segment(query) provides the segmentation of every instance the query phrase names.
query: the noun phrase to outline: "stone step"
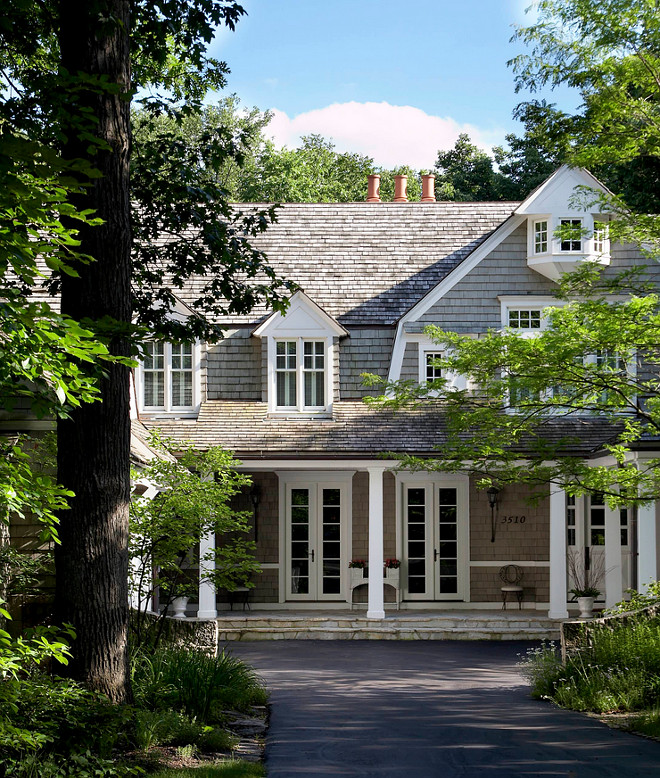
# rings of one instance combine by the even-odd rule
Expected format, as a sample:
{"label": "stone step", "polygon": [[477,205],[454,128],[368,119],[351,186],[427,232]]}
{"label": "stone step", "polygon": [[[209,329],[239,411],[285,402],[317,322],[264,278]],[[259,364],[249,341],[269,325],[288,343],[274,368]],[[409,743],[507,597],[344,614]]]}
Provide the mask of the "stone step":
{"label": "stone step", "polygon": [[523,629],[511,626],[492,629],[481,627],[455,627],[451,628],[384,626],[338,627],[300,625],[294,626],[279,625],[228,629],[220,628],[218,636],[218,642],[296,639],[334,640],[368,639],[373,640],[558,640],[559,632],[558,627],[531,627]]}
{"label": "stone step", "polygon": [[439,618],[435,619],[417,619],[376,621],[364,619],[337,620],[331,619],[256,619],[227,620],[218,619],[219,631],[235,630],[264,629],[280,630],[285,629],[372,629],[376,628],[397,629],[425,629],[446,630],[459,629],[465,631],[476,629],[495,631],[502,630],[559,630],[556,624],[553,620],[525,619],[506,620],[490,619],[462,619]]}

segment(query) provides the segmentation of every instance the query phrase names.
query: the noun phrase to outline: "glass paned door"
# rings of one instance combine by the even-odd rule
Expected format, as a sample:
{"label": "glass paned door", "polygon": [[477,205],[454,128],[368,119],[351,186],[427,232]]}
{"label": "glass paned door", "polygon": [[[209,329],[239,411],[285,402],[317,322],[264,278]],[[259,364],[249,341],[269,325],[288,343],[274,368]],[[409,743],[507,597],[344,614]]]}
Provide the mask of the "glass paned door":
{"label": "glass paned door", "polygon": [[311,600],[330,599],[334,600],[341,599],[342,588],[342,573],[348,568],[343,546],[344,503],[342,487],[333,485],[315,484],[304,487],[292,486],[288,488],[287,511],[287,525],[288,571],[287,597],[291,599],[306,599]]}
{"label": "glass paned door", "polygon": [[436,576],[437,588],[437,597],[440,598],[445,595],[456,595],[458,591],[458,496],[456,488],[440,488],[438,492],[438,515],[437,562],[438,568]]}
{"label": "glass paned door", "polygon": [[466,559],[468,537],[467,486],[441,485],[430,483],[404,485],[403,507],[404,589],[409,600],[462,600],[466,582]]}

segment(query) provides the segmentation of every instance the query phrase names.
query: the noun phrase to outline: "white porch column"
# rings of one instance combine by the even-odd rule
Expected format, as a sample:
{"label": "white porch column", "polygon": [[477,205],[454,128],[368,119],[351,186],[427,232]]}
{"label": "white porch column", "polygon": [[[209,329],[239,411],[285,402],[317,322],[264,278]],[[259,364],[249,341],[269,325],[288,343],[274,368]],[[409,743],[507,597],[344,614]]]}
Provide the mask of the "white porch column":
{"label": "white porch column", "polygon": [[652,502],[638,506],[637,519],[637,534],[638,564],[637,587],[640,592],[647,593],[649,581],[654,581],[658,579],[656,541],[656,502]]}
{"label": "white porch column", "polygon": [[197,617],[201,619],[215,619],[217,616],[216,593],[214,585],[209,581],[205,579],[205,576],[213,571],[214,561],[204,559],[207,553],[214,550],[216,540],[214,530],[203,536],[200,540],[199,549],[200,562],[199,565],[199,601]]}
{"label": "white porch column", "polygon": [[371,467],[367,469],[369,476],[369,565],[367,618],[374,619],[383,619],[385,615],[384,606],[384,578],[383,574],[384,562],[383,529],[383,474],[386,467]]}
{"label": "white porch column", "polygon": [[605,604],[609,609],[623,599],[622,564],[620,510],[618,508],[612,509],[606,502],[605,509]]}
{"label": "white porch column", "polygon": [[548,613],[549,618],[556,619],[568,619],[567,600],[567,568],[566,557],[567,553],[566,540],[566,500],[564,490],[551,484],[550,489],[550,552],[549,556],[550,568],[550,605]]}

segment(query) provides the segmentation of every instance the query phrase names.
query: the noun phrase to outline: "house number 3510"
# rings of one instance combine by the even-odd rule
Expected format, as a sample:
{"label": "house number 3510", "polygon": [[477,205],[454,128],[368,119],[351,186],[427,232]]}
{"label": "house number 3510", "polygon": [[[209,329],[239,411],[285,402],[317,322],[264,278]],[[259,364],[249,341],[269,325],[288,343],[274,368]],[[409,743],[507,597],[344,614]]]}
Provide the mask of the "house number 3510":
{"label": "house number 3510", "polygon": [[526,521],[526,516],[522,515],[523,516],[505,516],[501,518],[501,523],[506,524],[524,524]]}

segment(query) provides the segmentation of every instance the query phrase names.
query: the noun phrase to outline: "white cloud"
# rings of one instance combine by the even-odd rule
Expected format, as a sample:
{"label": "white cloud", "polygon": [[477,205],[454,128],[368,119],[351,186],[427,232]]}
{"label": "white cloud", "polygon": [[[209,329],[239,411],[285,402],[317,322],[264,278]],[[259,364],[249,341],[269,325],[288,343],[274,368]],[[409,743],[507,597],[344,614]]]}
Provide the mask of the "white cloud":
{"label": "white cloud", "polygon": [[338,151],[360,153],[372,157],[378,165],[387,168],[406,164],[415,169],[432,168],[435,162],[438,150],[452,148],[460,132],[466,132],[475,144],[490,152],[491,146],[503,142],[505,131],[499,128],[487,130],[468,124],[462,124],[450,117],[432,116],[413,106],[397,106],[384,102],[349,102],[335,104],[300,114],[292,118],[282,111],[273,108],[273,117],[266,130],[266,135],[272,137],[278,148],[285,145],[291,148],[300,145],[300,136],[316,133],[333,140]]}

